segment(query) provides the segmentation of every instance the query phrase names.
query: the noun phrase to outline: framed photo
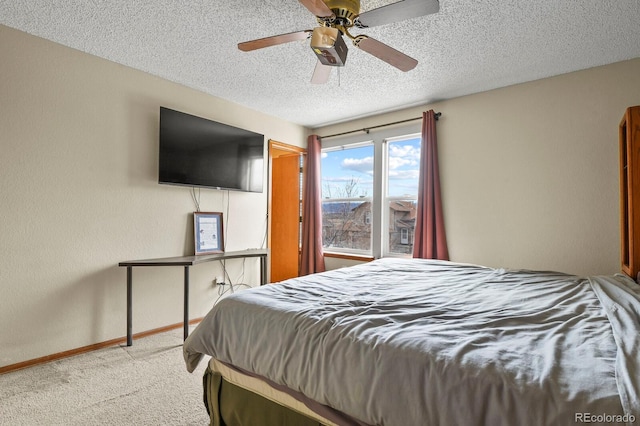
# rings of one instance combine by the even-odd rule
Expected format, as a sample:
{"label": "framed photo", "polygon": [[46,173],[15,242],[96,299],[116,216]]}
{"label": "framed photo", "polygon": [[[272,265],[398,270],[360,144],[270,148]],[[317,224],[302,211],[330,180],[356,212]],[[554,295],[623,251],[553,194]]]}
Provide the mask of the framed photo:
{"label": "framed photo", "polygon": [[194,231],[195,255],[218,253],[224,252],[223,231],[223,215],[219,212],[194,212]]}

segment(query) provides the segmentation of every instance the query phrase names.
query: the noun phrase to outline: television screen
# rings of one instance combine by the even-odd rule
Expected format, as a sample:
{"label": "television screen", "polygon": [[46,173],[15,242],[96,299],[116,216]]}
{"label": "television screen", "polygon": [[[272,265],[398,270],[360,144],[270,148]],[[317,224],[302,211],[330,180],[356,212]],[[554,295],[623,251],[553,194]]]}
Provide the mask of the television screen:
{"label": "television screen", "polygon": [[159,183],[254,192],[262,192],[263,186],[264,154],[264,135],[170,109],[161,106],[160,111],[159,149]]}

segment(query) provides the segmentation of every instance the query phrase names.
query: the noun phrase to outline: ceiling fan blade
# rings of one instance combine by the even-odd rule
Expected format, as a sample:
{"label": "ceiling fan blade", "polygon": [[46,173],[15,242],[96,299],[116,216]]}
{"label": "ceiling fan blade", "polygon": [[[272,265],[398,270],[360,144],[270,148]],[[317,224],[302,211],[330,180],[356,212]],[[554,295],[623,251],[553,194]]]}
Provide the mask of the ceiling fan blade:
{"label": "ceiling fan blade", "polygon": [[318,17],[329,17],[333,16],[333,13],[329,7],[321,0],[299,0],[299,2],[307,8],[313,14]]}
{"label": "ceiling fan blade", "polygon": [[355,42],[357,47],[372,55],[405,72],[409,71],[416,67],[418,61],[391,47],[381,42],[366,36],[360,36]]}
{"label": "ceiling fan blade", "polygon": [[329,79],[332,67],[323,64],[318,60],[315,67],[314,72],[311,79],[311,83],[316,84],[322,84],[326,83]]}
{"label": "ceiling fan blade", "polygon": [[413,18],[435,13],[439,11],[439,0],[403,0],[361,13],[356,21],[356,26],[362,28],[378,26],[401,21]]}
{"label": "ceiling fan blade", "polygon": [[309,37],[313,30],[306,30],[278,35],[254,40],[240,43],[238,43],[238,48],[243,51],[250,51],[272,46],[305,39]]}

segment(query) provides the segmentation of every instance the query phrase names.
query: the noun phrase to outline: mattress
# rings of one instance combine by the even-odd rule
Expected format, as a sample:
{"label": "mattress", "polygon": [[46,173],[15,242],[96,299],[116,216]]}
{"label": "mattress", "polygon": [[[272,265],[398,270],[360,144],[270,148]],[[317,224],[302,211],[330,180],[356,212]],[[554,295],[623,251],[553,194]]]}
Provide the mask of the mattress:
{"label": "mattress", "polygon": [[594,413],[605,415],[594,420],[627,420],[640,417],[639,384],[640,287],[622,274],[603,277],[580,277],[553,272],[497,269],[475,265],[414,259],[382,259],[370,263],[289,280],[276,284],[239,292],[218,303],[185,341],[184,352],[187,367],[191,372],[205,355],[259,376],[369,425],[441,425],[456,424],[519,425],[569,424]]}

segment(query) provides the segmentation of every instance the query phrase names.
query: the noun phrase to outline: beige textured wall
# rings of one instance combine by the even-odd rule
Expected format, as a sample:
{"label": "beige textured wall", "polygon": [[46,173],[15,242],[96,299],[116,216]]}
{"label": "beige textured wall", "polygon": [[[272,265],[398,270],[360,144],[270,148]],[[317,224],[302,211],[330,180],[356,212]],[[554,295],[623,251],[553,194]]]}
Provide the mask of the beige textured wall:
{"label": "beige textured wall", "polygon": [[[445,220],[451,260],[483,264],[487,266],[555,270],[578,274],[607,274],[619,271],[619,218],[618,125],[626,107],[640,104],[640,59],[623,62],[500,89],[314,130],[318,135],[326,135],[420,116],[427,109],[443,112],[437,128]],[[329,258],[326,265],[331,268],[342,266],[344,262]]]}
{"label": "beige textured wall", "polygon": [[[188,189],[156,184],[158,106],[163,105],[252,130],[288,144],[304,145],[305,129],[170,82],[0,26],[0,289],[0,367],[125,335],[125,270],[115,265],[124,260],[188,254],[192,249],[191,214],[194,208]],[[446,224],[452,260],[498,266],[551,269],[581,274],[606,274],[619,270],[617,126],[625,107],[640,104],[640,59],[629,61],[319,129],[321,135],[417,116],[428,107],[443,112],[438,129]],[[182,321],[182,268],[141,268],[134,270],[134,333]],[[228,250],[260,246],[265,232],[267,194],[229,194]],[[192,268],[191,317],[205,315],[217,294],[209,280],[221,274],[219,265],[207,264]],[[201,194],[202,211],[226,211],[226,193],[204,189]],[[245,281],[257,281],[257,262],[247,261]],[[243,271],[238,263],[228,262],[232,277],[239,279]]]}
{"label": "beige textured wall", "polygon": [[[188,188],[157,184],[158,110],[162,105],[265,134],[269,138],[296,145],[306,144],[306,129],[123,66],[0,26],[0,296],[0,367],[124,336],[126,331],[126,270],[116,265],[124,260],[193,254],[192,215],[195,208]],[[182,322],[182,268],[134,268],[134,333]],[[257,194],[231,192],[227,204],[226,191],[201,190],[201,210],[225,212],[228,251],[261,246],[266,228],[267,191]],[[219,294],[210,281],[221,274],[219,265],[211,263],[191,268],[191,318],[203,317]],[[258,283],[257,260],[246,260],[244,282]],[[227,261],[232,279],[238,282],[242,276],[241,261]]]}

